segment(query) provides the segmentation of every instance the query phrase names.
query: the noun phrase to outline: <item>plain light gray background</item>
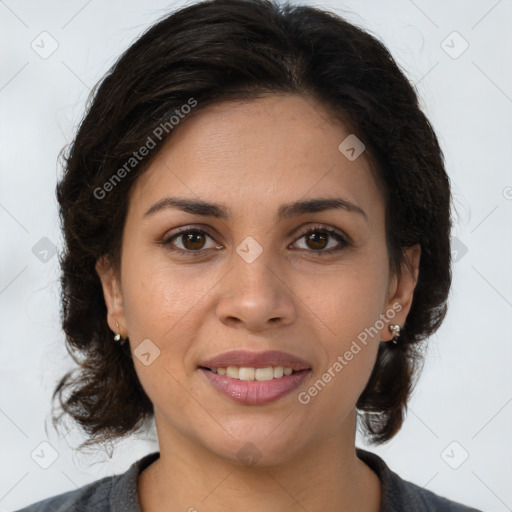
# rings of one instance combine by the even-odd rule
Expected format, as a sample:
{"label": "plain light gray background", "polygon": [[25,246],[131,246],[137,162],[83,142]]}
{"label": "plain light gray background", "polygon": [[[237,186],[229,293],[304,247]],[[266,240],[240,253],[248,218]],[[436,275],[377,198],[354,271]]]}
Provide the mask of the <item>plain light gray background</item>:
{"label": "plain light gray background", "polygon": [[[417,87],[424,107],[440,138],[452,183],[456,214],[453,236],[456,262],[448,316],[439,332],[430,340],[430,354],[410,404],[409,414],[401,431],[388,445],[368,447],[360,438],[357,445],[380,454],[391,468],[404,478],[450,498],[490,512],[512,511],[512,391],[510,369],[512,350],[511,318],[512,308],[512,143],[512,0],[452,1],[400,0],[330,1],[309,3],[331,9],[367,29],[383,41]],[[125,471],[133,461],[158,448],[154,441],[136,438],[121,441],[111,460],[104,452],[84,457],[72,449],[83,439],[74,431],[64,440],[44,424],[49,415],[51,394],[58,378],[71,366],[59,322],[59,267],[52,246],[62,247],[54,191],[59,170],[56,161],[59,150],[72,139],[90,88],[99,80],[126,47],[157,18],[184,4],[159,1],[24,1],[0,0],[0,39],[2,50],[0,74],[0,215],[1,237],[0,287],[1,362],[0,411],[0,512],[8,511],[85,484],[107,475]]]}

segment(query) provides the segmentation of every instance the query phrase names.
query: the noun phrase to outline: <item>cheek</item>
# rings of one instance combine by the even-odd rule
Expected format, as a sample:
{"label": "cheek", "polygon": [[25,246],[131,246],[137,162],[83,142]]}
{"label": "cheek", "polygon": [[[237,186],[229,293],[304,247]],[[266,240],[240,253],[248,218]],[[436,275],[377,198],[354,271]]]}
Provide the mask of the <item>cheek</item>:
{"label": "cheek", "polygon": [[141,339],[146,338],[154,338],[157,343],[163,343],[170,338],[176,338],[176,331],[182,333],[190,319],[187,314],[200,303],[201,298],[208,290],[208,274],[203,273],[200,279],[197,275],[201,272],[192,273],[184,267],[177,268],[169,263],[159,250],[143,251],[127,246],[122,272],[123,294],[123,304],[127,325],[129,332]]}
{"label": "cheek", "polygon": [[[131,253],[123,263],[123,305],[135,369],[142,386],[157,409],[184,410],[190,406],[182,387],[186,381],[186,365],[187,353],[196,331],[198,318],[191,313],[205,291],[193,285],[187,286],[186,282],[180,278],[180,274],[175,272],[171,276],[170,266],[145,259],[143,253]],[[150,353],[149,357],[144,361],[143,353]]]}
{"label": "cheek", "polygon": [[358,258],[351,261],[347,264],[331,270],[329,274],[316,281],[315,292],[310,295],[310,307],[326,325],[331,339],[339,340],[338,343],[345,344],[348,340],[353,339],[364,329],[374,325],[385,307],[388,291],[388,283],[389,275],[385,260],[386,255],[378,256],[361,254]]}
{"label": "cheek", "polygon": [[322,364],[311,387],[306,390],[307,395],[304,400],[314,402],[316,407],[321,405],[332,414],[340,414],[338,421],[342,420],[345,413],[353,407],[365,387],[375,363],[380,340],[380,329],[382,325],[379,320],[386,302],[388,277],[387,267],[381,264],[382,258],[361,258],[356,265],[341,269],[324,281],[323,292],[311,298],[310,309],[316,312],[325,328],[322,339],[323,353]]}
{"label": "cheek", "polygon": [[[158,401],[158,396],[165,396],[165,400],[175,400],[180,403],[183,393],[178,382],[182,384],[186,382],[192,368],[192,350],[198,338],[204,337],[205,310],[208,306],[208,295],[221,277],[215,273],[196,269],[194,265],[181,266],[171,265],[165,256],[136,251],[131,252],[127,250],[122,272],[124,311],[137,373],[144,388],[153,401]],[[148,339],[155,344],[158,356],[150,366],[145,366],[137,357],[139,343]]]}
{"label": "cheek", "polygon": [[352,293],[351,299],[345,302],[343,307],[333,310],[330,320],[331,330],[322,338],[322,363],[309,385],[299,396],[299,402],[310,408],[311,418],[317,418],[323,425],[321,429],[327,435],[334,434],[345,420],[348,413],[354,410],[358,399],[365,388],[376,361],[380,338],[371,328],[379,317],[380,311],[376,304],[370,305],[366,295],[361,292],[360,296]]}

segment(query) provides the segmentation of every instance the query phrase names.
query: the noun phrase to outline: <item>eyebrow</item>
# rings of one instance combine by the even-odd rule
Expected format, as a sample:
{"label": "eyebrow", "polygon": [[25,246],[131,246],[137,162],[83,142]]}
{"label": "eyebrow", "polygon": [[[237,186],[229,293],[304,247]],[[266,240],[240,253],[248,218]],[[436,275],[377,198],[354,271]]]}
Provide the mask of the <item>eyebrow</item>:
{"label": "eyebrow", "polygon": [[[368,222],[367,214],[358,206],[342,198],[317,198],[284,204],[279,207],[277,216],[279,220],[287,219],[309,213],[314,213],[334,209],[340,209],[361,215]],[[227,220],[230,216],[230,210],[223,205],[219,204],[211,203],[201,200],[173,197],[164,197],[152,205],[145,213],[143,217],[150,216],[160,211],[167,209],[177,209],[194,215],[212,217]]]}

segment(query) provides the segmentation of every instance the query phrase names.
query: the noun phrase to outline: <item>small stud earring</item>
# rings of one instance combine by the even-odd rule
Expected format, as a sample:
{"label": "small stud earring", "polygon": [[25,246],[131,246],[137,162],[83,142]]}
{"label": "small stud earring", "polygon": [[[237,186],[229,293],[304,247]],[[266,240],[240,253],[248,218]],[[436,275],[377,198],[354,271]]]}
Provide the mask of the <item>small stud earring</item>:
{"label": "small stud earring", "polygon": [[[121,340],[121,334],[118,332],[117,331],[114,337],[114,341],[117,342]],[[119,329],[119,325],[117,321],[116,324],[117,330]]]}
{"label": "small stud earring", "polygon": [[393,335],[392,340],[393,344],[397,344],[398,342],[398,340],[401,334],[401,328],[399,325],[393,324],[388,327],[389,330],[392,334]]}

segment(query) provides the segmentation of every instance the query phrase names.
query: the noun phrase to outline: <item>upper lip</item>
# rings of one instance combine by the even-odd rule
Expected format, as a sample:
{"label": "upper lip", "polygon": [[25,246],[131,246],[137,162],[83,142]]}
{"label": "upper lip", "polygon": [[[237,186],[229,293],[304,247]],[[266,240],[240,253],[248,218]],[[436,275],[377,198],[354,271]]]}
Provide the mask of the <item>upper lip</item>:
{"label": "upper lip", "polygon": [[310,369],[311,365],[305,360],[293,355],[283,352],[275,350],[259,352],[244,350],[234,350],[225,352],[207,360],[202,361],[199,366],[205,367],[210,369],[217,368],[224,368],[231,366],[259,368],[281,366],[291,368],[297,371],[305,369]]}

